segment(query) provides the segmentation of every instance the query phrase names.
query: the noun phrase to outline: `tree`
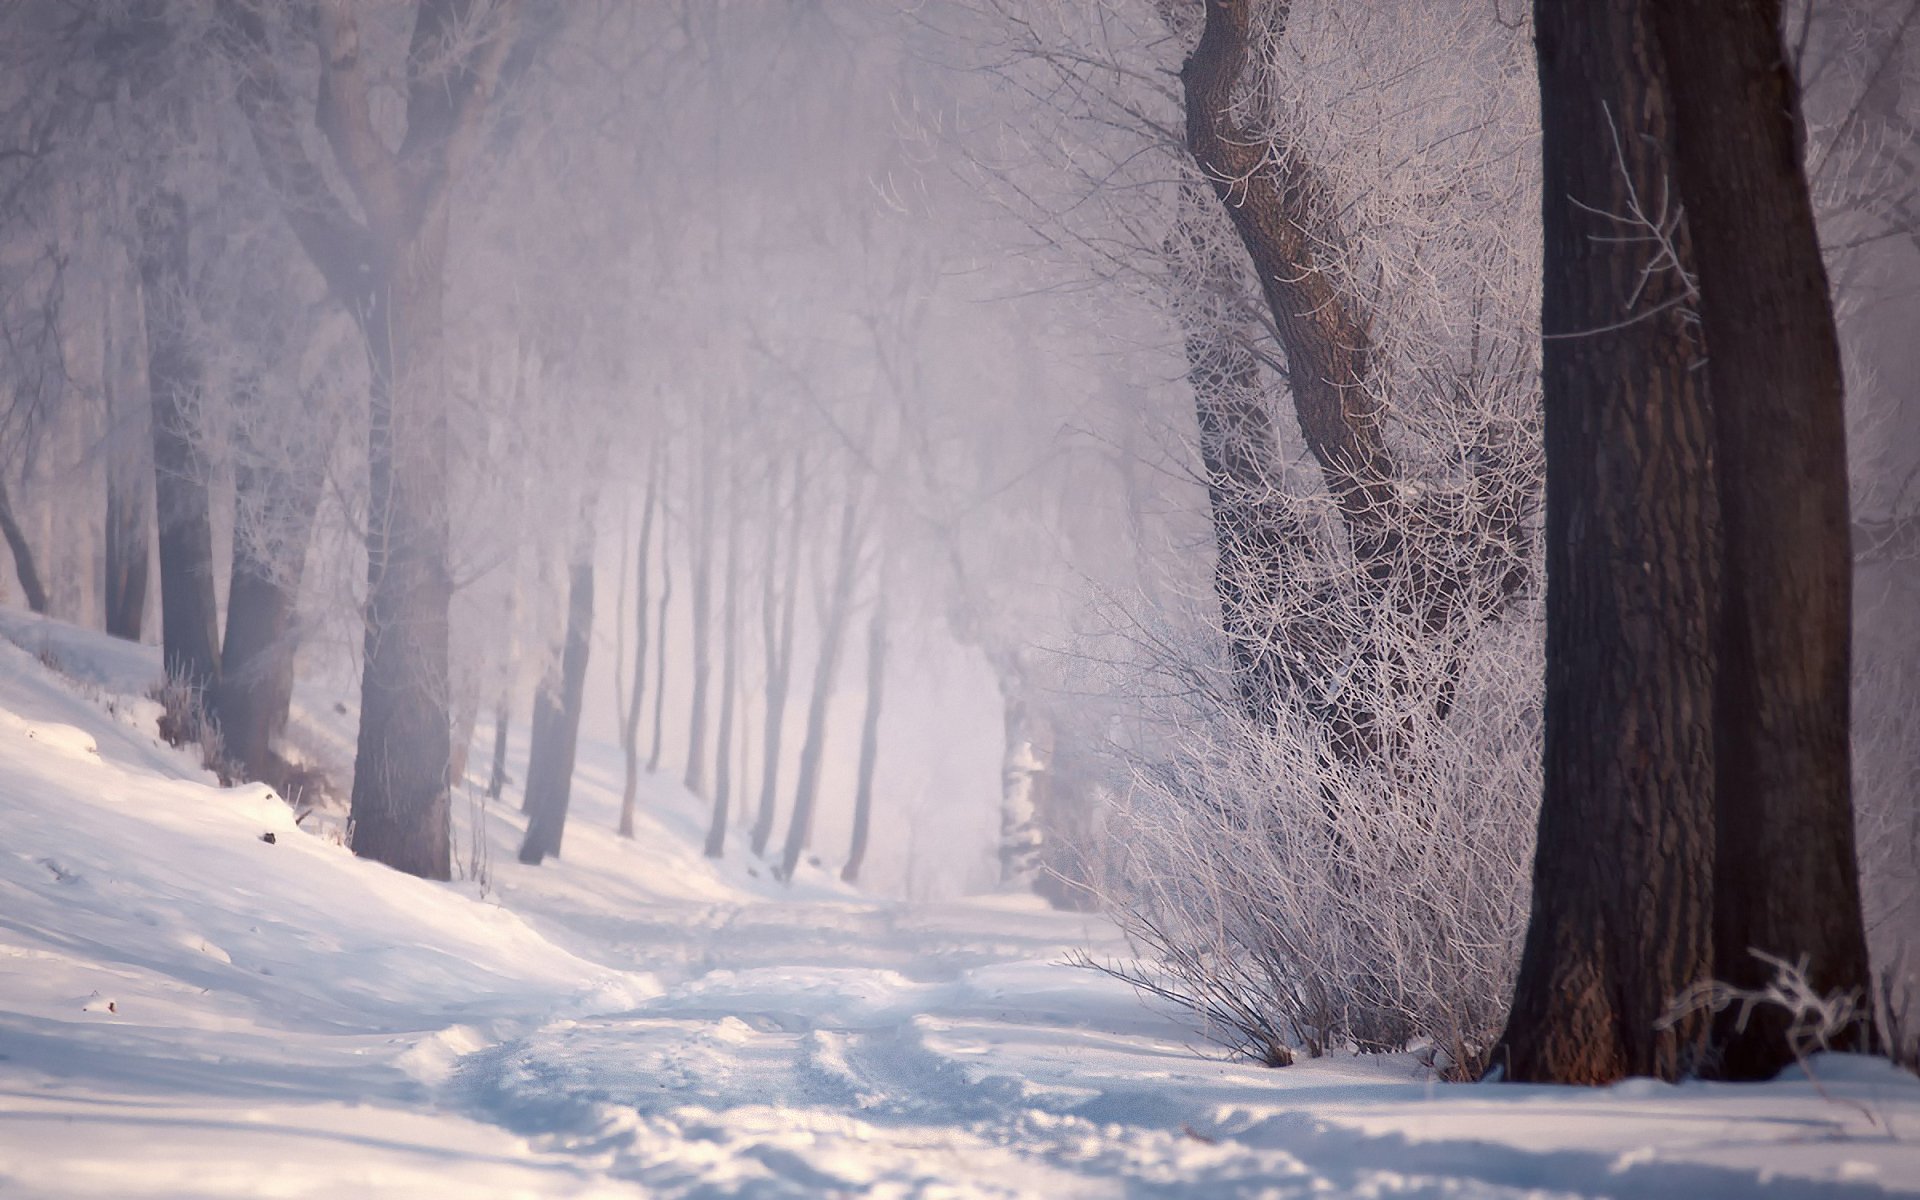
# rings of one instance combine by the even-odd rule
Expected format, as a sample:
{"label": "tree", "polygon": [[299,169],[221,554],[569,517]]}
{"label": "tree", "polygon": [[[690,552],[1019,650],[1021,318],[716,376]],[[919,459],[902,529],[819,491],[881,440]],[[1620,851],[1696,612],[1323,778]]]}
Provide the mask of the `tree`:
{"label": "tree", "polygon": [[783,580],[777,565],[782,538],[780,481],[778,470],[769,473],[765,536],[762,564],[761,618],[767,694],[763,739],[762,776],[757,809],[749,844],[756,858],[764,854],[775,822],[780,756],[787,698],[791,681],[806,483],[804,458],[794,457],[792,491],[786,502],[786,563]]}
{"label": "tree", "polygon": [[[1851,794],[1850,728],[1852,565],[1843,375],[1828,282],[1803,163],[1798,83],[1781,33],[1779,1],[1674,0],[1648,6],[1662,51],[1676,153],[1673,176],[1687,209],[1712,405],[1712,454],[1723,531],[1721,632],[1716,650],[1714,974],[1735,987],[1762,988],[1774,971],[1755,951],[1791,962],[1806,957],[1808,980],[1819,994],[1869,994],[1871,977],[1862,920]],[[1767,1078],[1792,1061],[1791,1013],[1765,1007],[1746,1020],[1725,1012],[1716,1033],[1722,1072],[1734,1078]]]}
{"label": "tree", "polygon": [[147,337],[147,374],[151,394],[156,482],[163,658],[167,678],[196,693],[209,692],[219,679],[219,627],[214,588],[212,531],[207,467],[193,420],[200,387],[200,371],[187,330],[190,218],[188,203],[180,192],[164,185],[145,196],[138,208],[139,249],[137,258]]}
{"label": "tree", "polygon": [[1608,1083],[1630,1074],[1673,1079],[1689,1068],[1704,1029],[1698,1013],[1661,1025],[1670,1002],[1713,970],[1710,891],[1715,861],[1713,792],[1718,516],[1711,476],[1711,414],[1686,305],[1691,297],[1689,227],[1670,200],[1674,118],[1642,0],[1579,4],[1540,0],[1535,13],[1541,96],[1545,262],[1543,317],[1547,476],[1547,677],[1544,716],[1544,789],[1533,878],[1533,908],[1508,1025],[1492,1063],[1511,1080]]}
{"label": "tree", "polygon": [[883,565],[879,592],[870,615],[866,655],[867,659],[866,706],[862,726],[854,815],[849,852],[841,873],[842,881],[856,883],[863,865],[869,839],[874,795],[874,779],[879,747],[879,730],[886,673],[888,634],[888,616]]}
{"label": "tree", "polygon": [[[569,562],[569,583],[563,647],[558,655],[551,655],[535,698],[525,806],[530,818],[518,857],[522,863],[538,865],[545,856],[559,856],[569,804],[592,633],[594,577],[594,481],[582,501],[574,547]],[[589,480],[597,480],[597,471],[589,471]]]}
{"label": "tree", "polygon": [[517,6],[468,0],[417,0],[404,72],[405,132],[396,147],[382,137],[375,119],[371,60],[351,5],[319,4],[312,27],[321,83],[309,111],[353,202],[335,192],[327,174],[308,154],[295,99],[263,12],[237,0],[222,0],[222,10],[241,71],[237,97],[268,179],[281,199],[282,213],[339,303],[358,323],[370,366],[368,588],[351,820],[354,852],[416,875],[443,880],[450,875],[448,614],[452,587],[448,559],[447,401],[438,370],[444,348],[444,278],[451,225],[452,191],[480,141],[482,120],[514,41]]}
{"label": "tree", "polygon": [[[635,646],[632,665],[631,691],[622,708],[621,741],[625,770],[618,828],[619,836],[631,838],[634,833],[633,822],[639,771],[639,722],[645,688],[649,631],[649,581],[652,551],[652,531],[665,460],[656,448],[651,460],[642,508],[643,514],[636,555]],[[656,691],[654,704],[659,707],[663,699]]]}
{"label": "tree", "polygon": [[744,773],[737,771],[731,755],[734,736],[740,649],[739,597],[741,569],[740,556],[741,530],[740,509],[743,503],[740,471],[736,462],[727,494],[728,508],[721,622],[722,656],[720,707],[716,732],[716,764],[712,813],[704,848],[707,858],[723,857],[736,774],[741,778],[740,790],[744,791]]}
{"label": "tree", "polygon": [[855,480],[854,489],[843,501],[829,594],[822,617],[822,628],[799,763],[794,802],[777,871],[779,877],[790,882],[809,840],[818,797],[830,706],[852,605],[863,531],[861,527],[859,485]]}

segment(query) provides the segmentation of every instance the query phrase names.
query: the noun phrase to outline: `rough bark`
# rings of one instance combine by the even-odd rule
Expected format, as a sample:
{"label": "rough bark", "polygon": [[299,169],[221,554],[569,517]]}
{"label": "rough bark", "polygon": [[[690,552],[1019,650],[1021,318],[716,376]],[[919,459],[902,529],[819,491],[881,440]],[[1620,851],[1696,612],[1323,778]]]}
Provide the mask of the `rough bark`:
{"label": "rough bark", "polygon": [[790,686],[800,567],[799,544],[803,521],[805,475],[802,464],[796,459],[792,491],[788,502],[787,561],[783,588],[776,568],[779,545],[779,491],[777,479],[769,482],[770,498],[762,572],[764,586],[761,610],[767,681],[767,705],[763,735],[762,776],[758,808],[751,835],[751,851],[756,857],[764,854],[771,835],[776,813],[779,764],[787,697]]}
{"label": "rough bark", "polygon": [[518,856],[521,863],[537,864],[546,856],[559,857],[570,798],[591,641],[594,600],[593,531],[592,499],[583,504],[581,526],[570,565],[566,633],[557,671],[546,671],[535,700],[534,735],[530,751],[526,789],[529,823]]}
{"label": "rough bark", "polygon": [[1490,1061],[1510,1080],[1602,1084],[1633,1074],[1677,1078],[1704,1030],[1698,1014],[1664,1030],[1655,1027],[1676,995],[1711,974],[1714,748],[1712,731],[1716,520],[1709,466],[1709,407],[1686,314],[1686,228],[1667,226],[1678,265],[1645,236],[1621,236],[1624,214],[1660,195],[1671,168],[1670,114],[1641,0],[1538,0],[1535,9],[1543,123],[1545,274],[1543,310],[1548,583],[1543,800],[1533,878],[1533,909],[1508,1026]]}
{"label": "rough bark", "polygon": [[14,562],[15,572],[30,610],[43,616],[48,610],[48,597],[41,581],[32,549],[16,517],[4,479],[0,479],[0,535],[4,536]]}
{"label": "rough bark", "polygon": [[1385,441],[1378,399],[1368,385],[1375,367],[1369,315],[1339,291],[1320,265],[1315,241],[1333,238],[1324,186],[1300,155],[1234,123],[1233,108],[1253,51],[1254,0],[1207,0],[1204,32],[1181,72],[1186,104],[1187,149],[1214,190],[1251,259],[1287,360],[1287,378],[1302,433],[1345,517],[1357,562],[1376,573],[1386,570],[1398,540],[1392,482],[1397,472]]}
{"label": "rough bark", "polygon": [[867,652],[867,690],[865,714],[863,720],[852,831],[848,857],[841,873],[842,881],[857,883],[868,845],[874,794],[873,784],[876,765],[887,656],[887,605],[884,583],[869,621]]}
{"label": "rough bark", "polygon": [[207,475],[193,417],[200,387],[200,370],[188,341],[184,310],[189,274],[189,216],[183,196],[161,189],[148,196],[139,209],[139,248],[137,256],[147,340],[147,374],[150,388],[161,595],[163,661],[167,679],[204,694],[219,678],[218,622],[213,575],[213,550]]}
{"label": "rough bark", "polygon": [[859,524],[859,498],[854,496],[847,499],[840,524],[834,576],[823,628],[800,757],[794,805],[790,816],[778,876],[790,882],[810,838],[825,744],[831,697],[840,660],[857,571],[861,534]]}
{"label": "rough bark", "polygon": [[[1774,970],[1749,951],[1808,962],[1808,979],[1819,992],[1869,994],[1870,974],[1861,910],[1850,786],[1849,740],[1851,559],[1843,374],[1827,279],[1803,166],[1798,87],[1781,37],[1779,0],[1667,0],[1649,6],[1662,48],[1673,115],[1677,181],[1688,212],[1713,405],[1713,452],[1724,538],[1716,741],[1717,844],[1714,889],[1715,974],[1746,989],[1763,986]],[[1769,1006],[1753,1013],[1743,1032],[1730,1012],[1715,1030],[1723,1072],[1734,1078],[1767,1078],[1794,1060],[1789,1013]]]}

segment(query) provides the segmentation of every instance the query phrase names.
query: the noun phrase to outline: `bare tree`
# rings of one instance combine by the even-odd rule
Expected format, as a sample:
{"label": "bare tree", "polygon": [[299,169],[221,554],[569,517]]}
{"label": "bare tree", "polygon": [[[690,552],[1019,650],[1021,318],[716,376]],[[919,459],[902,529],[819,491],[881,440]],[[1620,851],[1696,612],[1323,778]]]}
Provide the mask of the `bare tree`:
{"label": "bare tree", "polygon": [[1606,1083],[1631,1074],[1678,1078],[1705,1028],[1697,1013],[1672,1026],[1659,1023],[1672,999],[1713,971],[1710,888],[1714,873],[1713,806],[1717,508],[1710,470],[1710,412],[1689,320],[1691,245],[1667,182],[1673,167],[1673,113],[1642,0],[1590,6],[1542,3],[1536,9],[1543,134],[1546,268],[1543,317],[1547,471],[1547,669],[1544,794],[1534,872],[1533,909],[1509,1022],[1492,1062],[1508,1079]]}
{"label": "bare tree", "polygon": [[[1799,89],[1782,36],[1780,4],[1680,0],[1648,7],[1662,49],[1676,148],[1674,180],[1687,206],[1712,402],[1713,464],[1724,536],[1715,713],[1716,868],[1713,881],[1715,975],[1735,987],[1761,988],[1775,971],[1760,955],[1806,963],[1807,980],[1819,994],[1868,994],[1871,978],[1861,910],[1850,773],[1852,567],[1843,375],[1828,280],[1803,163]],[[1716,1034],[1723,1071],[1734,1078],[1767,1078],[1795,1060],[1788,1012],[1768,1007],[1751,1015],[1725,1013]]]}
{"label": "bare tree", "polygon": [[[651,458],[642,509],[642,519],[636,556],[634,648],[630,696],[623,702],[621,736],[625,767],[618,831],[621,837],[633,837],[633,822],[639,771],[639,724],[645,687],[649,633],[649,582],[652,552],[652,535],[658,496],[664,470],[664,459],[657,447]],[[662,705],[663,697],[655,691],[656,710]]]}
{"label": "bare tree", "polygon": [[308,112],[353,202],[336,192],[302,136],[303,118],[265,13],[236,0],[221,5],[241,74],[237,95],[267,176],[281,199],[284,216],[340,304],[359,322],[370,369],[368,595],[352,810],[354,852],[420,876],[449,877],[448,574],[447,406],[437,371],[444,332],[443,291],[453,189],[479,144],[483,117],[514,41],[516,7],[511,0],[421,0],[411,7],[413,22],[404,70],[405,134],[396,145],[383,138],[375,120],[373,62],[358,15],[348,4],[320,4],[311,27],[321,82]]}
{"label": "bare tree", "polygon": [[790,882],[808,844],[817,802],[831,700],[854,596],[863,533],[860,519],[861,499],[857,482],[844,501],[834,555],[830,589],[822,617],[820,638],[804,736],[801,749],[794,800],[777,874]]}

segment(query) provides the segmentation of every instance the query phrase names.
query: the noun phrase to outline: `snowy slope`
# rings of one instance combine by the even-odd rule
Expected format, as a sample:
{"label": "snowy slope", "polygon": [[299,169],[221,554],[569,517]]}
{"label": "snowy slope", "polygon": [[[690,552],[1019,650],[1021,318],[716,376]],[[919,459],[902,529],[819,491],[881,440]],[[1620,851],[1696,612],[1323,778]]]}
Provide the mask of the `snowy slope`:
{"label": "snowy slope", "polygon": [[750,869],[737,846],[718,868],[700,857],[701,804],[660,780],[645,793],[639,838],[613,837],[619,762],[609,747],[587,745],[563,860],[528,869],[513,861],[519,814],[458,799],[461,821],[479,821],[488,883],[426,884],[356,860],[336,843],[296,828],[286,806],[263,788],[216,789],[190,759],[154,740],[152,704],[137,698],[158,668],[151,651],[5,612],[0,670],[0,1196],[795,1196],[852,1194],[954,1196],[1367,1196],[1872,1197],[1920,1190],[1920,1084],[1869,1060],[1820,1059],[1820,1085],[1794,1078],[1759,1087],[1631,1083],[1600,1091],[1431,1084],[1407,1058],[1318,1060],[1277,1072],[1209,1059],[1186,1030],[1112,982],[1058,964],[1073,946],[1120,952],[1108,926],[1006,897],[918,907],[872,901],[814,874],[790,892]]}

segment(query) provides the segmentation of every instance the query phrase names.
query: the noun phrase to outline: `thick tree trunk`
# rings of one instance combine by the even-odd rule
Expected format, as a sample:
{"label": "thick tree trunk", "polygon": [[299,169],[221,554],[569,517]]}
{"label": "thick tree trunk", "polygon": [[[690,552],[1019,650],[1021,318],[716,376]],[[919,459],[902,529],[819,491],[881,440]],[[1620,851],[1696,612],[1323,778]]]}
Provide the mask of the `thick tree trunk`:
{"label": "thick tree trunk", "polygon": [[270,744],[283,722],[292,687],[298,636],[294,620],[307,550],[322,493],[325,467],[316,449],[307,461],[289,466],[242,463],[236,472],[238,518],[234,534],[227,618],[219,678],[212,695],[212,711],[220,726],[224,756],[245,778],[273,780],[277,771]]}
{"label": "thick tree trunk", "polygon": [[1605,1084],[1632,1074],[1674,1079],[1688,1068],[1705,1026],[1697,1013],[1664,1030],[1656,1025],[1681,991],[1710,976],[1714,758],[1713,731],[1716,512],[1710,477],[1709,408],[1686,313],[1687,230],[1678,224],[1667,230],[1677,263],[1641,231],[1623,231],[1617,216],[1663,193],[1672,168],[1670,113],[1642,0],[1539,0],[1535,7],[1543,119],[1545,274],[1543,311],[1548,585],[1543,800],[1533,878],[1533,908],[1509,1023],[1491,1061],[1510,1080]]}
{"label": "thick tree trunk", "polygon": [[187,342],[184,308],[189,268],[187,203],[175,192],[157,191],[141,207],[138,263],[145,319],[151,404],[161,593],[163,660],[168,679],[204,693],[218,680],[218,621],[213,574],[213,551],[207,473],[196,434],[193,410],[200,385],[199,367]]}
{"label": "thick tree trunk", "polygon": [[[645,687],[649,634],[649,584],[652,530],[664,459],[656,453],[647,484],[637,553],[635,617],[635,647],[632,668],[631,691],[623,714],[622,745],[624,756],[623,792],[618,827],[619,837],[634,837],[634,818],[639,770],[639,724]],[[660,700],[656,693],[655,702],[657,708]]]}
{"label": "thick tree trunk", "polygon": [[884,582],[870,619],[867,652],[867,690],[865,715],[863,721],[854,815],[849,854],[840,876],[844,882],[856,883],[863,865],[869,839],[873,798],[873,788],[886,667],[887,635],[887,609]]}
{"label": "thick tree trunk", "polygon": [[798,593],[805,476],[802,463],[796,458],[787,532],[788,556],[783,588],[776,571],[780,529],[777,479],[769,481],[769,492],[774,501],[769,506],[763,564],[762,622],[767,680],[767,705],[763,735],[761,785],[758,808],[751,834],[751,851],[756,857],[764,854],[770,838],[776,814],[779,765],[787,697],[790,685]]}
{"label": "thick tree trunk", "polygon": [[153,487],[151,404],[134,402],[124,338],[116,337],[114,293],[108,290],[103,321],[102,378],[109,420],[104,560],[104,621],[107,634],[137,643],[141,635],[147,600]]}
{"label": "thick tree trunk", "polygon": [[852,600],[859,549],[858,496],[850,496],[845,504],[839,536],[834,579],[823,629],[801,752],[794,806],[790,817],[778,873],[781,878],[790,881],[810,838],[825,744],[830,703]]}
{"label": "thick tree trunk", "polygon": [[368,573],[360,716],[350,822],[354,852],[417,875],[444,880],[450,876],[448,608],[450,604],[447,403],[441,371],[445,272],[451,187],[479,144],[480,122],[517,33],[512,6],[491,6],[484,13],[459,0],[420,0],[414,4],[403,138],[396,148],[378,130],[353,7],[324,5],[313,14],[321,76],[311,119],[357,204],[346,204],[310,153],[292,94],[259,11],[236,0],[222,0],[219,7],[227,48],[246,62],[235,92],[284,217],[340,304],[359,322],[370,365]]}
{"label": "thick tree trunk", "polygon": [[720,858],[724,852],[733,788],[734,771],[731,752],[734,734],[739,645],[738,613],[740,528],[738,518],[739,490],[737,486],[730,490],[728,531],[722,606],[722,640],[721,705],[716,733],[716,767],[712,815],[704,849],[707,857]]}
{"label": "thick tree trunk", "polygon": [[13,558],[16,574],[30,610],[43,616],[48,610],[48,597],[41,581],[32,550],[16,517],[4,479],[0,479],[0,533],[5,539]]}
{"label": "thick tree trunk", "polygon": [[527,784],[528,827],[518,857],[521,863],[537,864],[546,856],[559,857],[570,798],[592,632],[594,577],[592,499],[584,503],[580,531],[570,567],[565,644],[556,678],[550,671],[535,699],[534,738],[530,751]]}
{"label": "thick tree trunk", "polygon": [[447,411],[445,393],[433,365],[442,352],[446,214],[443,208],[389,265],[383,285],[361,314],[374,379],[370,399],[368,577],[360,720],[351,808],[354,852],[421,877],[450,878],[449,608],[450,604]]}
{"label": "thick tree trunk", "polygon": [[[1715,975],[1739,987],[1761,988],[1774,973],[1753,951],[1808,964],[1808,978],[1818,992],[1870,994],[1870,971],[1861,910],[1850,786],[1849,740],[1851,557],[1843,375],[1827,280],[1803,167],[1797,84],[1781,37],[1779,0],[1665,0],[1650,7],[1664,53],[1677,150],[1676,175],[1691,229],[1713,407],[1713,452],[1724,534],[1722,633],[1716,715],[1717,837],[1714,907]],[[1765,1079],[1795,1060],[1790,1013],[1767,1005],[1742,1022],[1729,1011],[1716,1029],[1723,1071],[1732,1078]],[[1852,1048],[1856,1030],[1835,1048]]]}

